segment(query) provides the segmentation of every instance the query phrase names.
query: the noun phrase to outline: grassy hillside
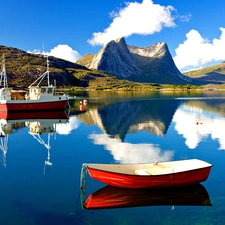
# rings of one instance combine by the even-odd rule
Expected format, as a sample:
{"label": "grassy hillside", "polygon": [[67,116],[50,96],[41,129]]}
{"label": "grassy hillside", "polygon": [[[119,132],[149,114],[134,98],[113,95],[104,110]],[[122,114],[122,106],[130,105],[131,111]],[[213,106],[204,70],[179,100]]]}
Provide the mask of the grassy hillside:
{"label": "grassy hillside", "polygon": [[[214,87],[218,88],[222,88],[223,85],[224,87],[225,81],[225,62],[211,66],[206,67],[201,69],[196,70],[187,72],[185,73],[184,74],[192,78],[194,83],[196,84],[205,85],[214,85]],[[216,85],[218,86],[215,86]]]}
{"label": "grassy hillside", "polygon": [[95,55],[96,54],[87,54],[84,56],[76,62],[76,63],[84,66],[88,68],[90,66],[93,59]]}
{"label": "grassy hillside", "polygon": [[210,66],[200,69],[187,72],[183,73],[186,75],[192,78],[200,77],[200,76],[212,74],[218,73],[217,74],[225,75],[225,62],[222,63],[218,64],[211,66]]}
{"label": "grassy hillside", "polygon": [[[37,79],[40,75],[46,71],[47,67],[46,68],[47,63],[46,58],[42,55],[34,54],[30,54],[24,51],[14,48],[4,46],[0,46],[0,58],[4,54],[5,58],[6,74],[7,72],[8,82],[9,86],[13,87],[24,88],[28,86]],[[87,73],[90,71],[86,67],[53,57],[49,57],[49,61],[50,79],[51,83],[56,82],[57,86],[71,86],[78,85],[82,86],[84,82],[76,77],[77,71],[82,71]]]}

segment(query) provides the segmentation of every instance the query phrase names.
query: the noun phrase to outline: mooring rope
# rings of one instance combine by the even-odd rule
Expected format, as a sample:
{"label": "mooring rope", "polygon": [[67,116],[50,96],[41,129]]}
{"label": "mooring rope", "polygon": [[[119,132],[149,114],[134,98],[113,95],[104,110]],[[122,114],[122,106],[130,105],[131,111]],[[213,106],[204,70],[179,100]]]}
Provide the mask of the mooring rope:
{"label": "mooring rope", "polygon": [[70,106],[69,99],[67,103],[67,104],[70,110],[71,109],[73,108]]}
{"label": "mooring rope", "polygon": [[82,208],[83,208],[84,204],[84,200],[86,189],[86,183],[85,170],[87,174],[87,164],[83,164],[81,169],[80,180],[80,200]]}
{"label": "mooring rope", "polygon": [[83,164],[81,169],[80,180],[80,189],[82,189],[86,187],[85,170],[87,172],[86,170],[88,166],[86,165],[88,164]]}
{"label": "mooring rope", "polygon": [[[86,188],[85,169],[87,173],[86,167],[87,169],[87,164],[83,164],[81,169],[80,182],[80,196],[79,195],[77,200],[78,202],[80,197],[80,199],[82,209],[84,209],[84,199]],[[84,218],[83,218],[82,214],[79,210],[78,208],[78,204],[76,204],[76,207],[74,212],[69,214],[72,217],[77,217],[81,219],[85,224],[89,225],[93,224],[89,222]]]}

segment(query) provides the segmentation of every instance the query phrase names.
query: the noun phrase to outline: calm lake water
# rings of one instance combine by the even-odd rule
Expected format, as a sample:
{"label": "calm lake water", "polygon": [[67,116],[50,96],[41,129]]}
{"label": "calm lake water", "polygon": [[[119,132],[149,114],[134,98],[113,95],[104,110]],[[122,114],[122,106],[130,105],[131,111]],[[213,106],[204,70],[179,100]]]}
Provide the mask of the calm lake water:
{"label": "calm lake water", "polygon": [[[165,93],[154,92],[150,93],[107,93],[103,92],[95,93],[76,93],[77,98],[70,100],[69,118],[62,112],[39,114],[11,114],[6,120],[2,114],[0,143],[1,151],[0,177],[1,181],[0,190],[0,225],[61,225],[90,224],[94,225],[109,224],[117,225],[156,224],[193,224],[199,225],[206,224],[225,224],[225,92],[210,92],[173,93],[169,92]],[[201,159],[213,164],[208,180],[194,187],[168,190],[147,190],[137,191],[123,190],[108,187],[85,174],[86,188],[80,191],[80,180],[82,163],[145,163],[157,161],[167,161],[189,159],[193,158]],[[108,208],[96,209],[84,209],[83,204],[92,193],[94,197],[108,198]],[[115,204],[118,198],[124,200],[119,207],[113,208],[109,203]],[[85,99],[89,100],[87,105],[80,104]],[[105,201],[101,200],[103,206]]]}

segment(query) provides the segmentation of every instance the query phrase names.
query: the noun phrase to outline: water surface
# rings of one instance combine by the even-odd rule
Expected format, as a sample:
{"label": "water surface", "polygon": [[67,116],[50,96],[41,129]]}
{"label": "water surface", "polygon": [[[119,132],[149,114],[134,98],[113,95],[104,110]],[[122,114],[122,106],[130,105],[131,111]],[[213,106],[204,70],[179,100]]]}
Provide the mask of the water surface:
{"label": "water surface", "polygon": [[[51,114],[54,118],[40,118],[42,116],[31,116],[16,120],[13,114],[13,118],[1,119],[1,159],[0,170],[1,186],[0,190],[1,210],[0,224],[9,225],[15,224],[19,225],[76,224],[176,224],[225,224],[225,169],[224,165],[225,157],[225,93],[221,92],[191,93],[161,93],[157,92],[147,93],[100,93],[76,93],[77,98],[70,100],[69,119],[61,115],[58,119],[56,113]],[[214,164],[208,180],[199,185],[190,188],[182,188],[175,190],[122,191],[108,187],[92,179],[86,174],[86,188],[80,192],[80,175],[82,163],[142,163],[188,159],[197,158]],[[127,204],[105,207],[101,209],[82,209],[82,203],[93,193],[98,196],[106,196],[114,202],[122,197]],[[80,106],[84,98],[88,100],[88,104]]]}

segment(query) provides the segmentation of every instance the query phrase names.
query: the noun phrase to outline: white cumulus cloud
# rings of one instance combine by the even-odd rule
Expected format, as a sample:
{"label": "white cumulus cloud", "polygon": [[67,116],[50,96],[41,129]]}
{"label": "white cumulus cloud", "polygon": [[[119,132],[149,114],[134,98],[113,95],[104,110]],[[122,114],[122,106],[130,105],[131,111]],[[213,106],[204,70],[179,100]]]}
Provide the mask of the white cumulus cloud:
{"label": "white cumulus cloud", "polygon": [[175,27],[174,18],[172,15],[172,11],[175,9],[171,6],[162,6],[158,4],[154,4],[152,0],[143,0],[142,3],[134,2],[127,2],[125,7],[121,9],[116,13],[110,13],[114,17],[112,23],[102,32],[98,32],[94,33],[92,38],[87,41],[92,45],[103,45],[107,43],[112,40],[122,37],[127,37],[133,34],[148,35],[153,34],[161,31],[163,27]]}
{"label": "white cumulus cloud", "polygon": [[50,52],[40,52],[39,50],[27,51],[30,53],[38,54],[42,54],[52,56],[69,61],[75,63],[79,58],[80,60],[81,56],[76,50],[74,50],[69,46],[65,44],[59,44],[59,45],[50,50]]}
{"label": "white cumulus cloud", "polygon": [[51,50],[49,54],[52,56],[73,62],[75,62],[81,57],[79,53],[75,50],[74,50],[69,46],[67,45],[63,45],[61,44],[57,46]]}
{"label": "white cumulus cloud", "polygon": [[220,28],[221,32],[221,35],[218,40],[217,38],[213,39],[211,43],[207,38],[202,37],[202,36],[197,30],[193,30],[189,31],[186,35],[186,40],[175,49],[176,55],[174,58],[174,61],[179,70],[184,69],[190,67],[194,68],[193,67],[197,68],[202,66],[210,62],[216,61],[225,60],[225,28]]}

